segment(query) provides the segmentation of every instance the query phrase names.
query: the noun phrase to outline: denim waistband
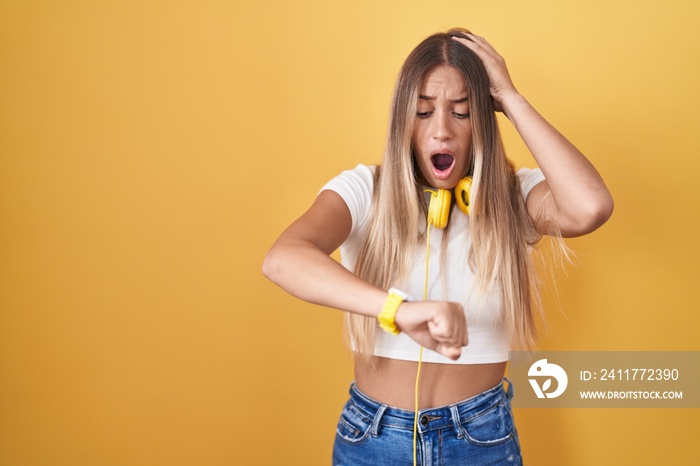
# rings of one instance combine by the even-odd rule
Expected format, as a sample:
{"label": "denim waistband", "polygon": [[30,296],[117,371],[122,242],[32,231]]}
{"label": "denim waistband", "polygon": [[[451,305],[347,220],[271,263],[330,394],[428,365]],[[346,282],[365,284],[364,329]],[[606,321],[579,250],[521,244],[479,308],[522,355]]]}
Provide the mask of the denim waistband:
{"label": "denim waistband", "polygon": [[[513,388],[511,382],[505,377],[498,385],[465,400],[456,403],[441,407],[419,410],[418,415],[418,428],[419,432],[425,432],[452,427],[461,432],[461,425],[469,421],[472,417],[479,416],[490,408],[510,400],[513,396]],[[392,407],[371,398],[358,389],[354,381],[350,388],[350,400],[356,409],[360,410],[364,415],[373,420],[370,432],[376,436],[380,426],[384,426],[402,429],[413,430],[414,422],[414,411]],[[508,382],[507,390],[504,390],[504,381]]]}

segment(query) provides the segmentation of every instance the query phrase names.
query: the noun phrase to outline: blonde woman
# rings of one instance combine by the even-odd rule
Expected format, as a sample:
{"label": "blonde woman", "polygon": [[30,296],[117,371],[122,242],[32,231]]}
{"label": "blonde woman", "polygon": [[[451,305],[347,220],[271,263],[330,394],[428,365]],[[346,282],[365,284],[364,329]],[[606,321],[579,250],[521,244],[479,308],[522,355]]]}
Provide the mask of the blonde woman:
{"label": "blonde woman", "polygon": [[[388,137],[383,163],[379,167],[360,165],[337,176],[323,187],[312,206],[280,236],[264,260],[263,274],[299,299],[347,312],[349,340],[355,354],[355,379],[338,424],[333,454],[333,465],[486,464],[521,464],[520,448],[510,406],[513,388],[503,380],[510,349],[531,347],[536,335],[534,319],[539,301],[530,251],[544,234],[558,238],[584,235],[595,230],[610,217],[613,207],[612,197],[594,166],[563,136],[543,118],[515,88],[503,59],[486,40],[460,28],[429,36],[412,51],[402,67],[393,95]],[[506,114],[541,168],[514,171],[504,152],[496,120],[496,111]],[[463,188],[469,211],[452,206],[447,226],[426,225],[430,201],[445,190],[453,190],[464,177],[471,177],[471,187]],[[328,256],[340,246],[342,266]]]}

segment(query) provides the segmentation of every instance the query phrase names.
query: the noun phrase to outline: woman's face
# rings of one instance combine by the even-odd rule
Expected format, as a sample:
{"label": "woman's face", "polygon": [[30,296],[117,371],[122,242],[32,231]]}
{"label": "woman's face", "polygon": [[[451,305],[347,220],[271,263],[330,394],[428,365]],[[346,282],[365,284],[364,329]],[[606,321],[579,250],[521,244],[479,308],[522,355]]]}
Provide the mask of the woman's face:
{"label": "woman's face", "polygon": [[426,74],[420,90],[415,123],[412,138],[413,151],[422,177],[421,181],[434,188],[452,189],[466,175],[470,162],[472,133],[466,85],[460,73],[454,67],[443,65]]}

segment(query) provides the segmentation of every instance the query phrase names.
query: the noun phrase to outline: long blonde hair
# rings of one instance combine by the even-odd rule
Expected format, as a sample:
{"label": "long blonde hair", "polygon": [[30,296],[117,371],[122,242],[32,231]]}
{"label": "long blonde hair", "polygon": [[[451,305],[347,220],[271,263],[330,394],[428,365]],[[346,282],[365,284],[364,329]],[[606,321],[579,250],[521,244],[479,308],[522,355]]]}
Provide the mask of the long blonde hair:
{"label": "long blonde hair", "polygon": [[[466,29],[452,29],[444,33],[434,34],[423,41],[412,51],[402,66],[393,94],[387,140],[383,163],[376,172],[371,221],[366,242],[358,257],[355,273],[366,281],[386,289],[406,276],[419,238],[417,228],[425,208],[418,181],[419,173],[412,151],[411,143],[419,93],[425,76],[438,66],[448,65],[460,72],[466,84],[469,99],[473,140],[470,173],[473,179],[470,224],[472,239],[469,263],[476,275],[476,290],[484,296],[496,285],[500,288],[507,326],[513,348],[532,348],[536,335],[534,313],[541,309],[535,269],[528,250],[540,239],[528,215],[511,162],[506,158],[489,89],[489,77],[479,57],[466,47],[453,40],[453,36],[465,37]],[[373,318],[347,313],[347,329],[357,351],[364,356],[372,355],[376,322]]]}

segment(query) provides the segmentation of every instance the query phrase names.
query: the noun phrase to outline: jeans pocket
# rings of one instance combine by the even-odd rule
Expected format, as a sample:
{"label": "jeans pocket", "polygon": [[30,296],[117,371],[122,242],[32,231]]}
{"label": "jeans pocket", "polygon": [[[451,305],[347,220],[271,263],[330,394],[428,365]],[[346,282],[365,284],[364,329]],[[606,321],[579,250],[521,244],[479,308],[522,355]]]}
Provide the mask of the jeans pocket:
{"label": "jeans pocket", "polygon": [[493,446],[502,444],[510,440],[514,435],[514,424],[512,415],[506,403],[502,402],[488,408],[483,411],[468,418],[462,422],[462,427],[466,438],[471,444],[479,446]]}
{"label": "jeans pocket", "polygon": [[350,400],[344,407],[337,425],[337,432],[338,439],[346,443],[355,445],[361,443],[366,440],[369,434],[373,419],[368,414],[361,410]]}

